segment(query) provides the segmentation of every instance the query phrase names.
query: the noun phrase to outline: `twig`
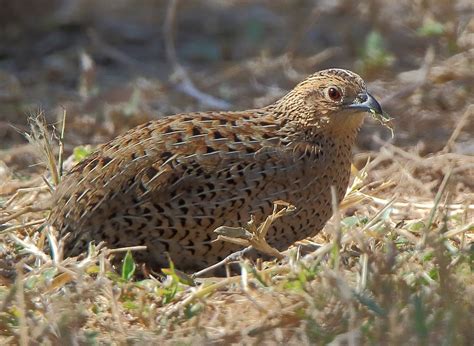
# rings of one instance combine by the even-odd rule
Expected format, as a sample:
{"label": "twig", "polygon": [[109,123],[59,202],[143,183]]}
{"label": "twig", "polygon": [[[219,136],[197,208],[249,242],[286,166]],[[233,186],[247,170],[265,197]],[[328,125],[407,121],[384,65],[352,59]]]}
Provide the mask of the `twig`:
{"label": "twig", "polygon": [[117,248],[111,249],[107,249],[107,254],[117,253],[129,251],[142,251],[147,249],[147,246],[132,246],[128,247]]}
{"label": "twig", "polygon": [[[405,208],[411,206],[420,209],[431,209],[435,206],[433,202],[395,202],[392,207],[399,208]],[[462,210],[466,209],[470,210],[474,210],[474,204],[470,204],[466,206],[466,205],[458,203],[459,204],[448,204],[444,207],[449,210]],[[387,200],[369,195],[366,195],[368,199],[372,200],[376,204],[381,205],[385,205],[387,202]]]}
{"label": "twig", "polygon": [[45,218],[41,219],[28,222],[23,224],[13,225],[6,228],[2,230],[0,230],[0,235],[1,235],[12,232],[13,231],[22,228],[35,225],[44,223],[47,219]]}
{"label": "twig", "polygon": [[447,152],[451,151],[453,146],[463,127],[467,124],[467,119],[474,114],[474,105],[470,104],[462,116],[452,134],[448,140],[445,146],[442,150],[442,152]]}
{"label": "twig", "polygon": [[444,177],[442,182],[441,183],[437,193],[434,200],[434,204],[429,216],[427,224],[425,228],[425,237],[431,226],[432,224],[439,204],[443,195],[452,172],[452,170],[449,170]]}
{"label": "twig", "polygon": [[248,246],[248,247],[242,250],[240,250],[229,255],[221,261],[201,270],[191,275],[192,278],[195,278],[207,273],[231,262],[233,262],[241,258],[245,255],[245,253],[251,250],[253,246]]}
{"label": "twig", "polygon": [[458,229],[454,229],[446,232],[442,235],[446,238],[451,238],[459,234],[467,232],[473,232],[474,230],[474,223],[469,223],[471,224],[467,224],[462,227]]}
{"label": "twig", "polygon": [[368,273],[368,258],[369,260],[368,254],[365,252],[361,254],[360,261],[361,271],[357,289],[359,293],[363,292],[366,288],[367,287]]}
{"label": "twig", "polygon": [[173,67],[173,71],[172,78],[177,90],[197,100],[201,103],[207,106],[218,109],[228,109],[232,106],[227,102],[199,90],[194,84],[185,70],[180,64],[177,57],[174,41],[174,38],[178,0],[170,0],[167,10],[163,28],[165,43],[165,49],[167,60]]}
{"label": "twig", "polygon": [[38,187],[32,187],[24,188],[20,188],[17,190],[15,192],[5,203],[4,206],[5,208],[11,205],[13,201],[17,199],[20,195],[25,194],[30,192],[43,191],[47,191],[49,190],[48,186],[40,186]]}
{"label": "twig", "polygon": [[238,276],[232,276],[234,277],[229,277],[218,282],[207,286],[203,285],[200,286],[190,294],[184,299],[178,302],[165,311],[164,315],[168,317],[171,316],[182,308],[187,306],[196,300],[199,299],[224,287],[231,283],[235,283],[242,279]]}
{"label": "twig", "polygon": [[139,69],[143,71],[143,64],[139,61],[129,56],[123,52],[116,48],[112,46],[103,40],[101,38],[95,30],[90,29],[87,32],[88,37],[90,38],[93,45],[95,49],[96,49],[106,56],[112,60],[124,65],[130,68]]}
{"label": "twig", "polygon": [[49,226],[45,232],[46,236],[48,239],[51,257],[54,263],[57,264],[63,259],[63,243],[60,239],[59,243],[58,240],[52,231],[52,226]]}
{"label": "twig", "polygon": [[41,177],[43,182],[46,184],[47,190],[51,193],[52,193],[56,190],[55,189],[51,183],[50,183],[45,175],[42,175]]}
{"label": "twig", "polygon": [[19,325],[20,337],[19,343],[21,346],[25,346],[29,345],[28,335],[28,331],[26,317],[26,307],[24,294],[23,277],[23,261],[20,261],[16,266],[17,275],[16,282],[17,289],[16,296],[18,307],[17,314],[18,312],[18,321]]}
{"label": "twig", "polygon": [[331,184],[331,199],[332,211],[334,216],[335,228],[335,232],[333,241],[334,261],[334,270],[338,270],[340,265],[340,259],[341,239],[342,235],[341,228],[341,218],[339,210],[339,204],[337,198],[337,194],[335,186]]}
{"label": "twig", "polygon": [[[51,258],[42,251],[34,244],[21,239],[14,235],[9,235],[12,241],[13,241],[17,244],[23,247],[23,251],[32,254],[37,257],[41,258],[44,262],[48,262]],[[28,239],[30,238],[25,238]]]}
{"label": "twig", "polygon": [[59,140],[59,144],[58,163],[58,171],[59,179],[61,179],[63,174],[64,146],[64,138],[65,132],[66,118],[67,112],[65,108],[63,108],[63,116],[62,120],[61,129]]}
{"label": "twig", "polygon": [[423,166],[432,166],[436,162],[440,162],[441,159],[455,160],[464,164],[467,162],[474,162],[472,156],[452,153],[447,153],[439,152],[432,156],[426,157],[421,157],[417,155],[404,150],[391,144],[376,137],[374,140],[378,143],[383,144],[390,148],[394,152],[405,158],[416,162]]}
{"label": "twig", "polygon": [[114,288],[109,280],[105,279],[103,280],[102,280],[104,284],[103,292],[107,295],[109,296],[110,307],[112,316],[115,321],[118,331],[123,335],[125,335],[125,330],[124,326],[120,312],[119,304],[118,303]]}
{"label": "twig", "polygon": [[30,206],[23,207],[17,210],[11,214],[1,219],[0,220],[0,225],[1,225],[11,220],[18,218],[18,217],[27,213],[42,211],[47,210],[47,209],[40,207],[35,207],[30,205]]}

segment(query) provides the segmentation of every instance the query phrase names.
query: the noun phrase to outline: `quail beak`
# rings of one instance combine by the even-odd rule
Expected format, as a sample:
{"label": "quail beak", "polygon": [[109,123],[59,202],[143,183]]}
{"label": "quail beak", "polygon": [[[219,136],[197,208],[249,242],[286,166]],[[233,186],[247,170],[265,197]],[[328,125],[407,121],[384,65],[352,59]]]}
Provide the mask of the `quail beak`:
{"label": "quail beak", "polygon": [[388,128],[391,132],[393,138],[393,125],[391,121],[392,119],[388,114],[383,111],[380,105],[376,99],[370,94],[368,92],[358,95],[354,102],[346,106],[347,110],[348,109],[363,111],[369,112],[374,119],[378,121],[384,126]]}
{"label": "quail beak", "polygon": [[376,99],[370,94],[368,93],[363,93],[365,94],[360,94],[353,103],[346,106],[347,108],[352,109],[370,112],[372,114],[378,116],[384,117],[384,113],[380,105]]}

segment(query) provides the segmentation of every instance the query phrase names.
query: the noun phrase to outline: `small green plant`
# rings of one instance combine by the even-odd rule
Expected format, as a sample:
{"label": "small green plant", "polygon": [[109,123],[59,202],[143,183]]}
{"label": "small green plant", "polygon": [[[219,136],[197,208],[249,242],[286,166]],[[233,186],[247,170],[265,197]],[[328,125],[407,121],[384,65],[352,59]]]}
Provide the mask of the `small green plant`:
{"label": "small green plant", "polygon": [[201,313],[203,309],[203,304],[199,303],[195,303],[197,304],[191,304],[185,307],[184,312],[186,318],[189,319],[190,319],[195,316],[199,315],[200,311]]}
{"label": "small green plant", "polygon": [[132,279],[136,269],[136,265],[131,252],[132,251],[128,250],[125,257],[123,261],[122,270],[122,279],[126,281],[130,281]]}
{"label": "small green plant", "polygon": [[78,146],[73,149],[73,157],[75,162],[78,162],[82,160],[92,153],[92,147],[90,146]]}
{"label": "small green plant", "polygon": [[428,19],[423,22],[422,26],[417,29],[417,34],[422,37],[435,37],[443,35],[445,32],[445,28],[444,24],[432,19]]}
{"label": "small green plant", "polygon": [[191,286],[195,285],[194,281],[187,275],[176,270],[174,264],[171,260],[169,260],[170,266],[169,268],[162,268],[162,272],[167,275],[168,279],[163,285],[162,287],[158,288],[158,294],[163,297],[163,304],[165,305],[173,301],[176,295],[181,289],[180,284]]}
{"label": "small green plant", "polygon": [[386,48],[386,45],[382,35],[377,31],[371,31],[367,36],[364,45],[359,54],[360,58],[359,57],[358,65],[359,69],[367,73],[367,72],[379,70],[383,68],[391,66],[395,60],[395,58],[391,52]]}

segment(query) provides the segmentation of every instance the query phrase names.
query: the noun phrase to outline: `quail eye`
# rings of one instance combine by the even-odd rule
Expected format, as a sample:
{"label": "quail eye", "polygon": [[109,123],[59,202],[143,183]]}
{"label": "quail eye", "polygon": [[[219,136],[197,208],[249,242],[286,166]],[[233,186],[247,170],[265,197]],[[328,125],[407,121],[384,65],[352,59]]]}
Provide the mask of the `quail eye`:
{"label": "quail eye", "polygon": [[339,101],[342,99],[342,95],[341,91],[338,88],[334,87],[329,87],[327,90],[327,94],[330,99],[334,101]]}

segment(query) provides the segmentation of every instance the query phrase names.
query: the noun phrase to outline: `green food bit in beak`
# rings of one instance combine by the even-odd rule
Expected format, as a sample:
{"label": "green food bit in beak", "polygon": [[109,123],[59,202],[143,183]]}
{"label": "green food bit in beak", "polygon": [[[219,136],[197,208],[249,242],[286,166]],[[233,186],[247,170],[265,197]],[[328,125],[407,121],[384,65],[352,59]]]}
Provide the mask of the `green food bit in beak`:
{"label": "green food bit in beak", "polygon": [[377,112],[373,109],[369,109],[369,113],[370,113],[373,119],[377,120],[380,124],[389,129],[390,129],[392,138],[394,137],[394,133],[392,119],[389,114],[385,112],[379,113]]}

